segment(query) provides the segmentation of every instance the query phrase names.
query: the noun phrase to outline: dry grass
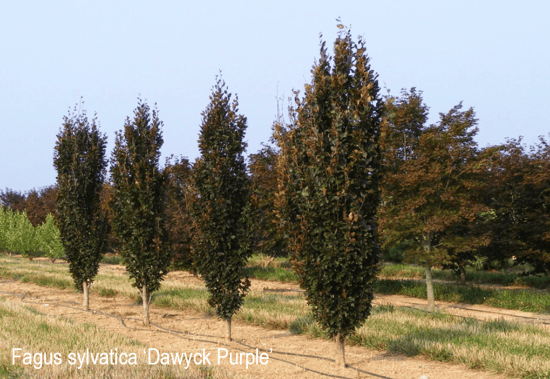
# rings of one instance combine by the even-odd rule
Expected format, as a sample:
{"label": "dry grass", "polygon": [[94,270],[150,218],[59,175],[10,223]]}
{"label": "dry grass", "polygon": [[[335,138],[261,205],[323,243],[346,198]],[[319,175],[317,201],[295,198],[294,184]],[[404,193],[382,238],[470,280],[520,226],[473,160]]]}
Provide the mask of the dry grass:
{"label": "dry grass", "polygon": [[482,368],[525,378],[550,378],[550,332],[540,327],[514,323],[501,320],[483,322],[473,319],[456,317],[446,314],[428,314],[424,312],[380,307],[357,332],[352,340],[363,345],[405,354],[410,356],[423,355],[435,360],[463,363],[472,368]]}
{"label": "dry grass", "polygon": [[[135,340],[110,332],[91,324],[79,324],[69,319],[44,315],[31,308],[0,298],[0,376],[4,378],[49,378],[53,379],[78,378],[137,378],[141,379],[156,378],[228,378],[219,370],[214,370],[210,367],[196,368],[192,366],[187,370],[177,365],[172,366],[148,365],[142,351],[146,346]],[[87,350],[96,353],[108,353],[116,348],[118,353],[136,354],[136,365],[84,365],[79,369],[79,363],[71,365],[69,361],[69,353],[83,353]],[[14,366],[13,348],[21,348],[15,353],[24,357],[24,353],[31,353],[33,358],[31,364],[24,364],[23,358],[16,358]],[[59,365],[51,359],[59,352]]]}

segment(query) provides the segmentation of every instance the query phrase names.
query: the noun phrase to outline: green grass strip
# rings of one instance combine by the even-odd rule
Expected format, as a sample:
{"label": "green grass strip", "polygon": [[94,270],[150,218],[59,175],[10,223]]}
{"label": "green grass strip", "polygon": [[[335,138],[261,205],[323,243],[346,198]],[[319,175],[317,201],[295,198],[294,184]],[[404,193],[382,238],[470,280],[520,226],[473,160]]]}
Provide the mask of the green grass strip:
{"label": "green grass strip", "polygon": [[[550,277],[541,274],[529,276],[522,276],[518,273],[506,272],[492,272],[476,270],[468,267],[466,270],[466,282],[473,284],[494,284],[506,286],[519,285],[534,288],[544,288],[550,286]],[[425,278],[424,268],[412,265],[390,263],[383,266],[380,272],[380,276],[394,278],[414,278],[421,279]],[[450,281],[457,281],[457,276],[455,272],[448,270],[432,269],[434,279]]]}
{"label": "green grass strip", "polygon": [[[459,286],[447,284],[434,283],[434,296],[436,300],[461,303],[474,304],[481,304],[508,309],[544,313],[550,311],[550,294],[542,292],[535,292],[527,290],[504,290],[484,288],[476,286]],[[375,287],[375,292],[385,294],[396,294],[420,298],[427,299],[426,283],[410,280],[401,280],[381,279],[376,282]]]}
{"label": "green grass strip", "polygon": [[245,274],[252,278],[261,280],[265,280],[285,282],[297,282],[298,280],[295,274],[291,269],[287,268],[275,267],[270,267],[250,266],[245,268]]}

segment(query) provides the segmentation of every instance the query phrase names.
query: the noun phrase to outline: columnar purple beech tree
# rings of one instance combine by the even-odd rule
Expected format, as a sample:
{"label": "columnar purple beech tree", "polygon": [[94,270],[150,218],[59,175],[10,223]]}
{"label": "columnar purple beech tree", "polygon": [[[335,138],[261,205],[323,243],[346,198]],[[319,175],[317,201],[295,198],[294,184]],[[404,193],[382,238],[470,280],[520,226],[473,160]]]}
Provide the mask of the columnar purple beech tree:
{"label": "columnar purple beech tree", "polygon": [[142,299],[145,325],[149,325],[149,306],[152,292],[158,290],[172,258],[167,243],[168,237],[165,225],[165,199],[166,173],[159,168],[160,149],[163,143],[161,130],[162,124],[155,109],[151,112],[147,104],[140,99],[132,120],[128,117],[121,132],[117,132],[115,146],[112,156],[111,176],[112,182],[111,218],[115,236],[119,243],[119,248],[130,276],[134,281],[133,285],[139,290]]}
{"label": "columnar purple beech tree", "polygon": [[107,162],[105,158],[106,136],[101,134],[98,129],[96,116],[89,122],[85,112],[77,113],[76,106],[74,112],[64,118],[62,129],[58,135],[54,153],[54,166],[57,171],[57,198],[56,205],[60,234],[69,266],[69,270],[78,289],[84,293],[84,309],[89,310],[89,290],[94,278],[97,274],[100,261],[105,250],[108,225],[106,217],[100,208],[100,194],[104,179]]}
{"label": "columnar purple beech tree", "polygon": [[377,240],[377,225],[376,216],[380,198],[379,183],[380,154],[378,140],[384,106],[379,91],[377,76],[371,68],[363,40],[353,41],[349,30],[343,30],[334,43],[334,58],[329,57],[323,41],[320,50],[321,57],[312,69],[313,77],[311,84],[306,84],[304,98],[295,97],[296,107],[292,110],[289,128],[278,127],[277,136],[280,152],[278,163],[279,191],[277,195],[277,212],[293,253],[293,264],[315,319],[336,341],[336,363],[345,368],[344,339],[369,317],[380,253]]}
{"label": "columnar purple beech tree", "polygon": [[236,97],[232,102],[224,82],[219,77],[210,97],[210,103],[202,114],[203,118],[199,141],[201,156],[195,163],[193,170],[194,182],[198,196],[193,205],[196,226],[194,248],[195,267],[201,275],[210,294],[209,305],[214,308],[216,315],[227,322],[226,340],[231,340],[231,317],[242,305],[250,284],[244,270],[251,252],[248,234],[249,227],[246,219],[249,187],[249,181],[243,154],[247,145],[243,140],[247,125],[245,116],[238,114],[238,101]]}

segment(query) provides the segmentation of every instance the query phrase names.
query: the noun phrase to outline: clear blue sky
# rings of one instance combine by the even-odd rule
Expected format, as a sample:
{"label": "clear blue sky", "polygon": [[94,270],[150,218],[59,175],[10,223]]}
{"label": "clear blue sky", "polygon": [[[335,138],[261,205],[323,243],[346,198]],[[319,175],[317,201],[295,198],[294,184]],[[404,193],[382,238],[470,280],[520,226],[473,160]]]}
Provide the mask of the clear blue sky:
{"label": "clear blue sky", "polygon": [[193,160],[199,155],[197,143],[202,111],[206,108],[215,78],[220,69],[230,92],[239,96],[240,112],[248,118],[248,153],[254,153],[268,140],[277,109],[276,94],[290,96],[292,89],[301,89],[311,78],[310,70],[319,53],[319,33],[331,48],[337,32],[335,19],[340,16],[345,25],[351,26],[352,34],[364,36],[373,69],[379,74],[380,84],[398,95],[400,88],[415,87],[424,92],[424,100],[430,108],[431,122],[437,121],[439,112],[446,112],[460,101],[476,110],[480,130],[477,139],[480,146],[505,142],[505,138],[523,136],[527,144],[536,143],[538,136],[550,133],[550,1],[459,0],[341,1],[187,1],[181,0],[51,1],[5,1],[0,12],[0,189],[10,188],[22,191],[54,184],[53,150],[63,117],[83,97],[89,117],[96,111],[103,131],[108,135],[108,158],[114,145],[115,131],[122,129],[126,116],[131,116],[140,94],[152,106],[157,103],[164,126],[163,156],[184,155]]}

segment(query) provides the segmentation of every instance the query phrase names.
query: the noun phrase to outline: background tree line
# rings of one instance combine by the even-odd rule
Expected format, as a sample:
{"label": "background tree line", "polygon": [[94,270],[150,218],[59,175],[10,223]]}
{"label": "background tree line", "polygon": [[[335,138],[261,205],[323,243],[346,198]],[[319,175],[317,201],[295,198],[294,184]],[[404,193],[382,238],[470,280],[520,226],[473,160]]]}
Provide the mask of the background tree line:
{"label": "background tree line", "polygon": [[[445,228],[446,242],[436,242],[439,252],[432,254],[438,265],[454,270],[464,277],[464,267],[481,258],[485,269],[500,268],[511,261],[515,264],[529,263],[535,269],[529,273],[550,275],[550,221],[549,217],[550,179],[547,174],[550,164],[548,140],[541,136],[538,144],[529,147],[522,144],[521,138],[508,140],[505,144],[479,148],[473,139],[478,130],[474,112],[456,107],[440,121],[439,131],[427,125],[429,107],[422,100],[422,92],[413,88],[402,92],[399,96],[387,96],[384,101],[388,112],[383,125],[381,144],[384,166],[383,178],[384,202],[380,209],[381,232],[384,236],[382,253],[385,260],[423,262],[417,255],[421,249],[414,237],[397,231],[390,233],[392,209],[405,208],[413,199],[406,197],[414,194],[416,201],[430,202],[428,194],[417,191],[422,182],[431,193],[435,190],[431,184],[452,178],[449,170],[444,176],[436,164],[442,164],[444,157],[436,155],[451,151],[459,153],[453,143],[469,149],[461,151],[470,155],[461,158],[446,156],[450,163],[454,158],[456,173],[465,186],[459,203],[458,188],[447,185],[448,196],[453,195],[455,211],[434,203],[435,208],[446,213],[430,221],[433,228]],[[274,202],[277,189],[276,163],[279,152],[277,146],[272,143],[263,146],[258,152],[249,155],[247,168],[250,179],[250,202],[254,221],[250,226],[253,231],[253,252],[271,256],[290,256],[290,251],[276,219]],[[193,234],[190,207],[193,199],[192,180],[193,164],[183,157],[173,158],[164,164],[167,175],[166,194],[169,205],[166,209],[170,243],[176,267],[193,270],[191,242]],[[56,219],[57,184],[24,192],[6,188],[0,191],[0,203],[4,209],[20,212],[24,211],[34,228],[44,223],[49,213]],[[109,200],[112,195],[112,185],[107,181],[102,185],[101,206],[109,217]],[[426,167],[420,167],[419,155],[433,151],[432,161],[426,160]],[[117,252],[116,242],[111,231],[108,235],[108,252]],[[454,130],[442,130],[443,123],[453,124]],[[410,183],[396,192],[395,183]],[[476,172],[465,172],[467,165],[476,166]],[[446,246],[445,259],[441,260],[443,246]],[[462,168],[457,167],[458,159],[462,159]],[[469,217],[464,213],[467,208],[471,211]],[[457,129],[460,122],[464,130]],[[460,215],[461,221],[455,222]],[[410,181],[416,178],[416,184]]]}

